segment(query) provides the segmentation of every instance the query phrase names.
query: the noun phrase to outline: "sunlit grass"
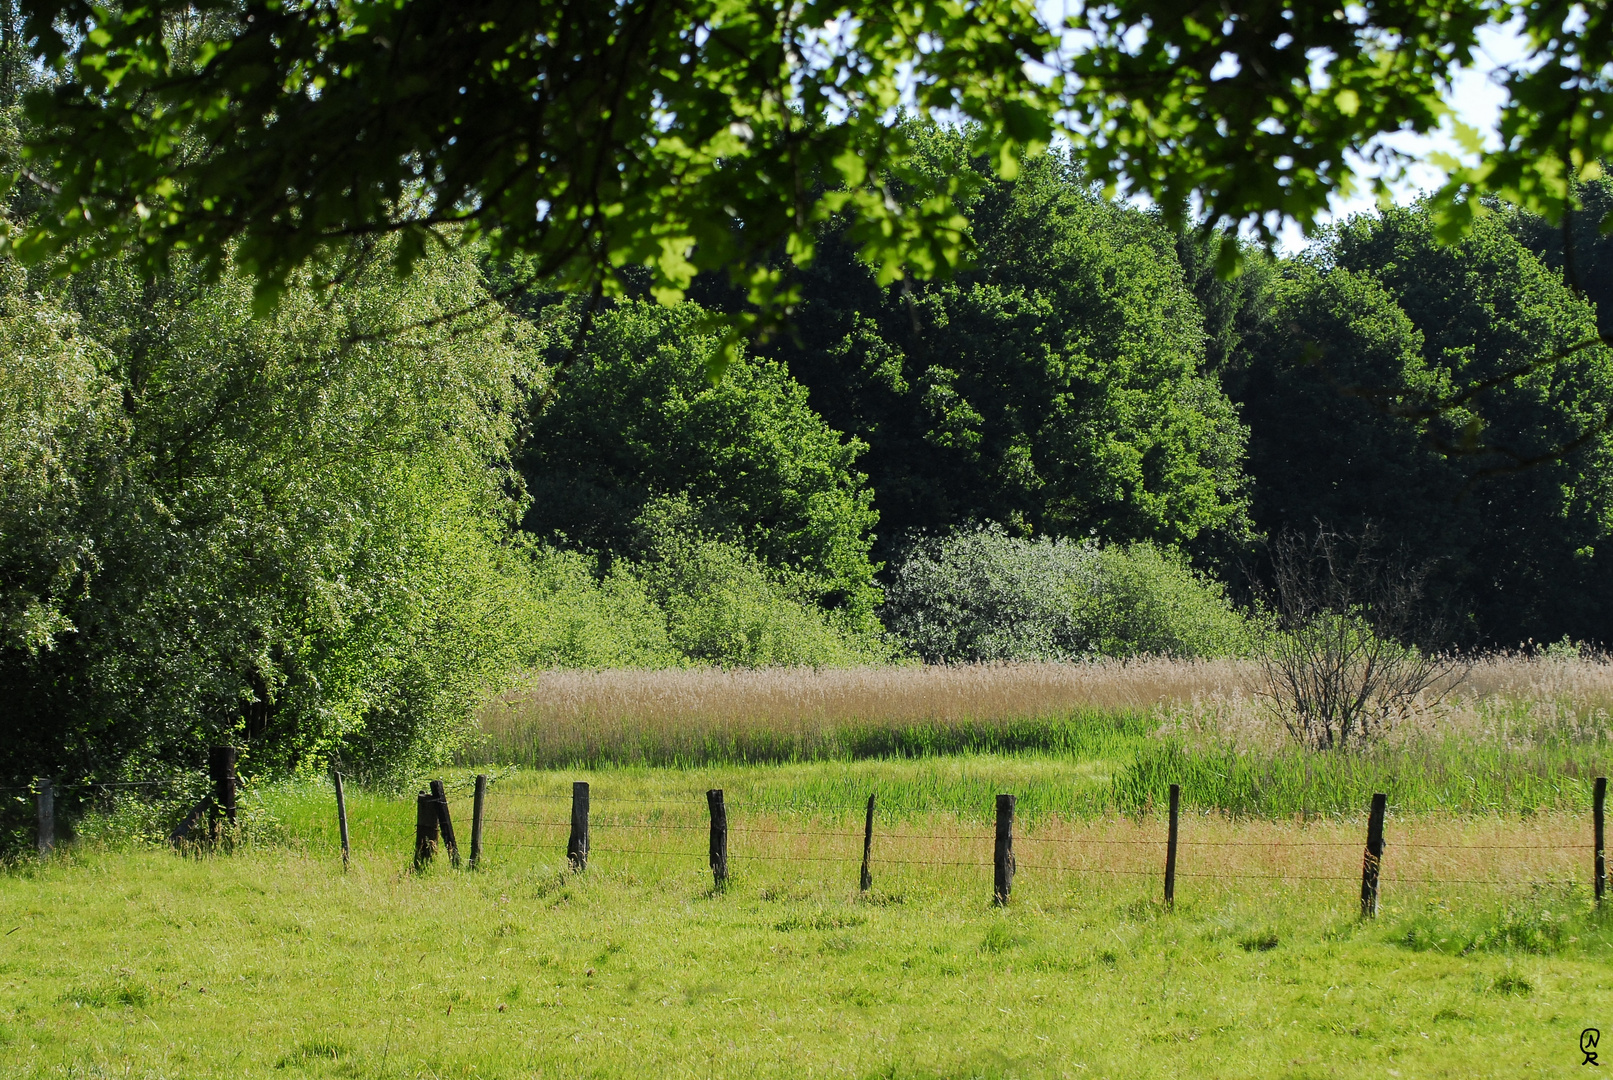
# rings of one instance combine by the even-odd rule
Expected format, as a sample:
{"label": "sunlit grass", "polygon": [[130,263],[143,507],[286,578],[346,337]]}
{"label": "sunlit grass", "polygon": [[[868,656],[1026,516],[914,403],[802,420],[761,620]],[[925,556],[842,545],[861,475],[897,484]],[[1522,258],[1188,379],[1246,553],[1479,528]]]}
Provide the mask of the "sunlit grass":
{"label": "sunlit grass", "polygon": [[1388,886],[1378,921],[1360,923],[1351,882],[1191,880],[1170,912],[1158,902],[1158,877],[1021,873],[1007,910],[990,906],[988,867],[879,870],[874,891],[861,898],[846,865],[739,860],[729,890],[715,894],[700,859],[609,856],[604,833],[589,871],[569,873],[560,850],[492,844],[484,870],[407,872],[405,851],[364,848],[345,875],[332,849],[312,838],[299,850],[248,842],[229,855],[185,857],[161,850],[80,848],[44,868],[15,869],[0,880],[0,1059],[15,1077],[878,1076],[931,1077],[1378,1075],[1474,1077],[1566,1072],[1578,1063],[1577,1035],[1612,1009],[1610,928],[1591,914],[1583,891],[1521,888],[1506,894]]}

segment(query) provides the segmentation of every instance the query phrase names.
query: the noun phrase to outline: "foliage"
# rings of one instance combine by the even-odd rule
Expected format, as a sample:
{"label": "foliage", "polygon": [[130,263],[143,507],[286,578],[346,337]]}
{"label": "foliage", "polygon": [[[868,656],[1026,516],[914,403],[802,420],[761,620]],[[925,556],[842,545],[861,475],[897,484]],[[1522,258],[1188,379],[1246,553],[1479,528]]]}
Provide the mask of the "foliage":
{"label": "foliage", "polygon": [[1605,343],[1613,336],[1613,236],[1601,231],[1600,224],[1613,209],[1613,178],[1603,177],[1573,184],[1574,201],[1581,207],[1569,213],[1559,222],[1510,207],[1497,207],[1511,232],[1551,270],[1561,275],[1565,285],[1594,305],[1597,312],[1597,327]]}
{"label": "foliage", "polygon": [[533,498],[523,526],[536,534],[616,556],[641,553],[633,522],[652,499],[683,498],[699,510],[699,525],[712,536],[744,545],[774,571],[789,576],[803,598],[865,623],[880,598],[869,557],[873,494],[854,466],[863,446],[831,430],[808,406],[806,392],[775,362],[738,353],[725,378],[713,386],[705,366],[722,341],[703,310],[691,303],[669,308],[628,302],[596,317],[581,351],[570,356],[578,321],[573,315],[549,321],[538,336],[557,385],[539,387],[537,410],[517,457]]}
{"label": "foliage", "polygon": [[1192,570],[1180,555],[1141,542],[1124,548],[1056,538],[1024,540],[989,525],[918,545],[895,567],[885,614],[893,635],[928,662],[1058,660],[1100,655],[1212,656],[1238,652],[1247,647],[1248,633],[1243,618],[1232,609],[1220,586]]}
{"label": "foliage", "polygon": [[790,665],[836,666],[877,661],[890,656],[879,624],[872,614],[826,613],[815,607],[812,582],[771,571],[746,548],[702,533],[687,501],[662,500],[649,504],[639,522],[645,555],[639,571],[648,594],[666,615],[668,642],[682,654],[698,662],[757,666]]}
{"label": "foliage", "polygon": [[79,511],[115,476],[116,464],[108,446],[119,440],[123,426],[113,385],[101,373],[97,346],[75,334],[72,315],[24,293],[16,266],[10,263],[0,314],[0,408],[0,492],[4,492],[4,527],[0,529],[0,565],[8,570],[0,580],[0,647],[34,657],[54,647],[60,635],[77,630],[67,611],[98,562],[92,523]]}
{"label": "foliage", "polygon": [[[620,285],[613,271],[627,264],[652,267],[658,297],[674,299],[698,269],[732,269],[759,302],[770,298],[777,277],[747,263],[778,245],[806,258],[817,221],[840,210],[856,211],[856,244],[888,281],[911,268],[942,270],[962,255],[949,182],[900,207],[879,190],[886,177],[908,175],[910,152],[885,119],[896,102],[981,120],[977,148],[1010,169],[1020,154],[1049,139],[1058,95],[1022,67],[1049,52],[1054,39],[1027,0],[993,0],[969,10],[814,3],[802,10],[711,0],[673,9],[649,4],[454,2],[425,0],[338,10],[258,1],[102,10],[45,0],[27,8],[27,34],[62,82],[31,99],[39,131],[26,160],[84,198],[79,211],[57,202],[49,226],[26,232],[16,249],[34,254],[74,240],[96,253],[131,245],[159,267],[174,248],[198,250],[216,266],[229,247],[268,297],[284,285],[289,271],[330,250],[336,237],[396,231],[400,265],[413,263],[444,224],[535,261],[538,274],[582,291]],[[100,166],[82,170],[77,154],[93,144]]]}
{"label": "foliage", "polygon": [[1,773],[107,777],[143,761],[194,762],[209,742],[240,737],[256,767],[312,765],[342,753],[381,769],[440,754],[462,737],[468,709],[511,658],[500,647],[498,548],[514,509],[505,452],[515,377],[530,360],[522,325],[495,312],[443,319],[481,294],[476,270],[460,258],[438,258],[429,274],[398,283],[379,250],[340,292],[327,296],[296,289],[270,319],[251,317],[250,282],[235,276],[209,286],[193,266],[150,280],[123,264],[105,264],[47,295],[11,273],[2,439],[19,453],[0,479],[7,641],[0,653],[0,679],[22,737],[7,741]]}
{"label": "foliage", "polygon": [[970,234],[979,251],[976,268],[947,284],[887,290],[830,234],[801,284],[805,301],[793,323],[795,335],[770,347],[811,390],[813,404],[830,424],[869,443],[866,461],[887,541],[910,530],[939,531],[971,521],[992,521],[1014,532],[1179,543],[1214,534],[1240,535],[1246,530],[1242,425],[1212,376],[1205,375],[1199,312],[1176,260],[1170,234],[1150,216],[1098,196],[1070,157],[1052,153],[1027,166],[1013,183],[993,182],[957,132],[913,125],[911,137],[923,149],[925,167],[939,174],[981,172],[982,189],[967,207]]}
{"label": "foliage", "polygon": [[1430,597],[1463,615],[1452,636],[1495,643],[1605,636],[1613,570],[1598,553],[1613,527],[1613,436],[1606,427],[1613,394],[1613,351],[1598,343],[1593,313],[1516,241],[1500,217],[1485,218],[1467,239],[1449,247],[1437,241],[1434,212],[1425,205],[1351,220],[1307,260],[1285,266],[1274,281],[1272,308],[1245,341],[1225,380],[1250,429],[1249,470],[1256,479],[1253,515],[1264,529],[1312,529],[1316,522],[1350,533],[1373,521],[1390,547],[1404,548],[1411,563],[1432,563]]}
{"label": "foliage", "polygon": [[[1407,160],[1377,136],[1437,129],[1446,118],[1439,98],[1486,24],[1519,19],[1530,47],[1507,77],[1499,147],[1462,132],[1479,164],[1456,169],[1447,201],[1453,229],[1471,217],[1470,191],[1497,190],[1555,215],[1568,195],[1567,179],[1590,172],[1613,130],[1594,102],[1607,94],[1608,16],[1515,2],[1391,0],[1355,11],[1291,2],[1187,10],[1146,0],[1082,6],[1056,27],[1026,0],[895,8],[847,0],[815,0],[800,7],[714,0],[685,5],[416,1],[349,7],[215,0],[108,8],[72,0],[24,0],[22,39],[60,84],[31,98],[37,127],[23,163],[50,194],[51,215],[14,239],[29,256],[69,248],[74,260],[131,245],[155,268],[177,249],[217,262],[230,253],[272,294],[295,268],[353,236],[396,231],[404,264],[426,249],[436,226],[462,226],[587,291],[627,264],[653,267],[659,296],[675,297],[699,269],[732,270],[756,303],[777,300],[778,275],[755,267],[755,256],[779,248],[805,263],[823,219],[851,210],[854,244],[885,281],[955,267],[966,251],[956,211],[972,179],[923,174],[905,134],[887,123],[894,107],[978,122],[972,145],[1004,177],[1061,130],[1095,180],[1162,205],[1179,224],[1196,198],[1213,222],[1247,222],[1269,239],[1278,218],[1311,228],[1331,197],[1353,187],[1351,155],[1368,156],[1392,182]],[[902,204],[886,197],[893,182],[914,189]]]}

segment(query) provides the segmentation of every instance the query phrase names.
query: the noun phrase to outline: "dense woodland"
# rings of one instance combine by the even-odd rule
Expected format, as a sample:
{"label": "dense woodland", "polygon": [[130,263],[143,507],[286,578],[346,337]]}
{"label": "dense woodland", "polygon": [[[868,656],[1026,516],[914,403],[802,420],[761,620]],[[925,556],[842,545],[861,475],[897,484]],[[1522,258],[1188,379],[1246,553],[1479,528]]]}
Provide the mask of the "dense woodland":
{"label": "dense woodland", "polygon": [[525,266],[472,247],[427,250],[408,278],[395,273],[391,239],[353,244],[339,265],[293,276],[277,308],[254,314],[252,281],[175,258],[166,274],[110,259],[65,276],[0,265],[0,694],[10,715],[0,774],[110,777],[196,758],[210,741],[238,739],[257,771],[344,765],[377,776],[400,774],[461,744],[475,703],[522,672],[551,666],[840,664],[1244,653],[1259,619],[1265,544],[1284,531],[1333,527],[1425,570],[1442,635],[1423,648],[1487,648],[1613,637],[1613,355],[1597,334],[1613,316],[1613,240],[1595,229],[1613,184],[1593,181],[1567,231],[1497,203],[1463,240],[1441,243],[1427,205],[1352,218],[1289,259],[1248,249],[1238,277],[1216,273],[1217,234],[1169,229],[1163,215],[1105,198],[1055,149],[999,180],[957,131],[915,126],[926,169],[981,177],[964,207],[974,257],[958,275],[883,285],[831,222],[797,281],[803,298],[781,325],[732,346],[732,316],[747,304],[726,278],[699,278],[681,303],[563,296]]}

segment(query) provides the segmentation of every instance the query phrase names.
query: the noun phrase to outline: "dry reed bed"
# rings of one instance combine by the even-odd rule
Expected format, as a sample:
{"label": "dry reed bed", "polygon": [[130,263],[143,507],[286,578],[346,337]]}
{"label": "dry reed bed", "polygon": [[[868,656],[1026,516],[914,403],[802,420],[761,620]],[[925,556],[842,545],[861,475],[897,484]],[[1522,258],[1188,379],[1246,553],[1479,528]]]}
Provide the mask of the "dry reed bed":
{"label": "dry reed bed", "polygon": [[[1189,733],[1216,734],[1236,742],[1268,743],[1281,736],[1281,726],[1260,697],[1260,668],[1253,661],[1144,659],[1065,664],[907,666],[831,669],[553,671],[534,674],[523,686],[494,698],[481,711],[482,730],[496,748],[525,750],[535,759],[557,749],[589,753],[648,745],[672,747],[704,739],[727,740],[769,737],[805,746],[828,741],[841,727],[896,728],[918,724],[948,725],[1052,717],[1078,710],[1155,711],[1168,725]],[[1423,703],[1406,732],[1414,734],[1460,730],[1491,737],[1496,716],[1517,718],[1492,706],[1501,700],[1525,703],[1559,728],[1565,723],[1603,725],[1613,704],[1613,665],[1602,661],[1497,655],[1478,659],[1449,693]]]}

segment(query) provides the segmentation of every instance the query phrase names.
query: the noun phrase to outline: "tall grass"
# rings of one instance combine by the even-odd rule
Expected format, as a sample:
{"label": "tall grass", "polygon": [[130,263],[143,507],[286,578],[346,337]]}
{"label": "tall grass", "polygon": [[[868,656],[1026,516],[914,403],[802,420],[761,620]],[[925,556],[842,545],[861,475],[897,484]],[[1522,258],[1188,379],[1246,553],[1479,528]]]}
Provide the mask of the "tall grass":
{"label": "tall grass", "polygon": [[1230,661],[1139,660],[1081,664],[902,666],[830,669],[556,671],[539,673],[523,688],[500,696],[482,709],[483,743],[475,760],[512,761],[534,766],[617,763],[662,764],[830,759],[851,756],[978,750],[1057,750],[1071,736],[1069,723],[1038,723],[1091,714],[1114,714],[1121,727],[1138,728],[1152,708],[1207,692],[1231,694],[1244,688],[1250,676],[1245,667]]}
{"label": "tall grass", "polygon": [[[1028,793],[1027,810],[1077,816],[1142,813],[1163,801],[1170,783],[1182,783],[1187,805],[1258,817],[1355,815],[1375,791],[1386,791],[1397,810],[1484,813],[1577,808],[1587,804],[1591,779],[1609,771],[1613,666],[1597,661],[1499,656],[1480,660],[1448,695],[1424,702],[1414,717],[1379,746],[1359,753],[1313,753],[1289,743],[1279,717],[1258,696],[1258,668],[1249,662],[1145,660],[1060,664],[812,669],[561,672],[540,674],[529,686],[490,703],[483,712],[484,741],[474,760],[515,762],[542,768],[646,765],[703,768],[730,764],[918,758],[971,754],[1028,755],[1106,763],[1108,782]],[[882,792],[893,805],[945,809],[940,792],[920,793],[904,784]],[[840,783],[824,775],[812,784]]]}

